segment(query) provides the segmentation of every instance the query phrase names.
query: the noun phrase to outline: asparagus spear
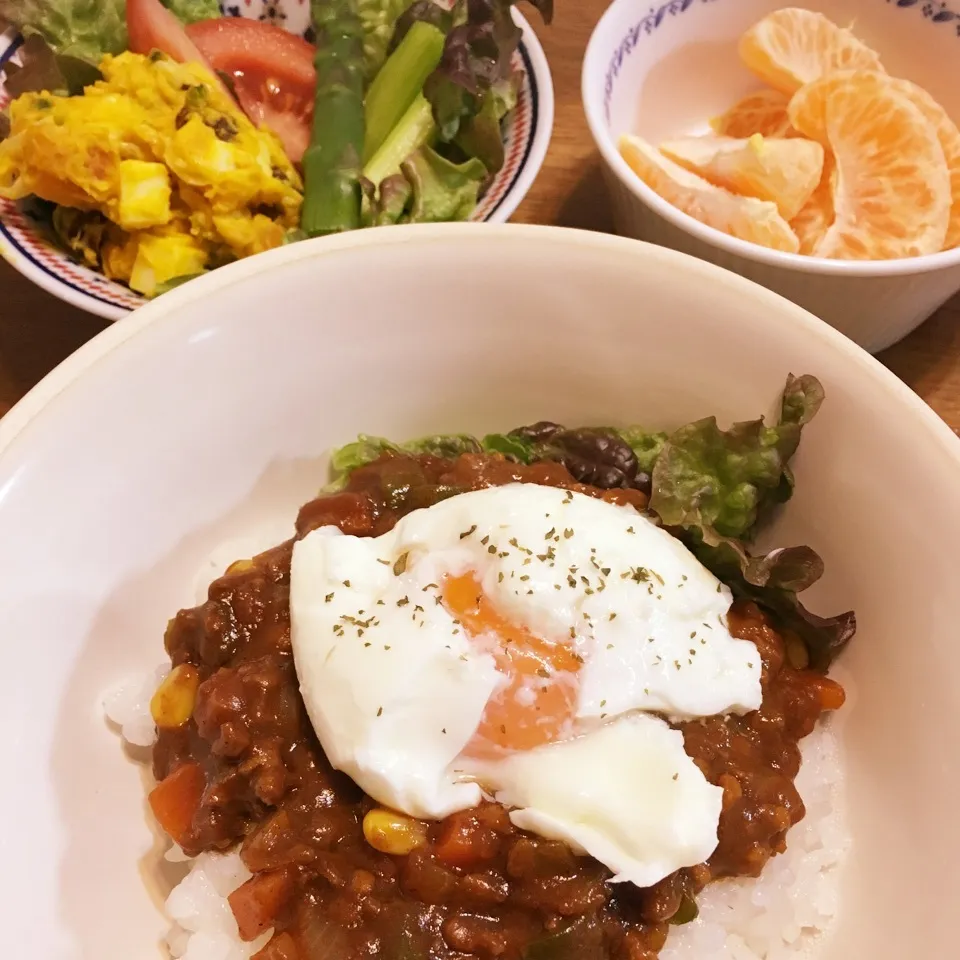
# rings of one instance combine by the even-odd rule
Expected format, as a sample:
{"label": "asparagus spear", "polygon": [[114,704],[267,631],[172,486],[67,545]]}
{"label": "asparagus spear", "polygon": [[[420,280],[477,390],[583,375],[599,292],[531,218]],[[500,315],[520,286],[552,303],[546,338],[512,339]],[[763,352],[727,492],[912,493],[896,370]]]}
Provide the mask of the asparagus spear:
{"label": "asparagus spear", "polygon": [[439,64],[445,43],[445,32],[431,23],[421,20],[412,24],[397,47],[387,60],[371,84],[366,99],[366,133],[364,158],[369,161],[387,138],[421,90],[426,79]]}
{"label": "asparagus spear", "polygon": [[356,229],[361,225],[361,199],[360,178],[365,129],[363,94],[364,67],[363,52],[363,33],[354,0],[312,0],[311,11],[317,38],[315,65],[317,75],[312,138],[303,160],[305,190],[301,221],[302,230],[310,237]]}
{"label": "asparagus spear", "polygon": [[392,175],[400,171],[401,165],[410,155],[421,147],[429,144],[434,140],[437,130],[431,105],[421,93],[417,93],[412,103],[399,122],[386,138],[380,148],[370,159],[363,169],[363,176],[376,186]]}

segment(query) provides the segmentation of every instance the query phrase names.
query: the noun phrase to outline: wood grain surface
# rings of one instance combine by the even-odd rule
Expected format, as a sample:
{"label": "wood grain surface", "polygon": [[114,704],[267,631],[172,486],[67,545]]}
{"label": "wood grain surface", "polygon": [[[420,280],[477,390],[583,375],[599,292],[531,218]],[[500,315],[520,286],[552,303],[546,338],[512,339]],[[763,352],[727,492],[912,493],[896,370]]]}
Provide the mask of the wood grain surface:
{"label": "wood grain surface", "polygon": [[[555,22],[549,29],[536,24],[553,72],[556,97],[556,117],[552,142],[542,172],[514,218],[517,222],[554,224],[603,231],[613,230],[609,206],[600,175],[599,163],[583,115],[580,94],[580,69],[587,41],[608,0],[558,0]],[[0,260],[0,411],[1,415],[54,366],[106,326],[104,322],[79,311],[44,293]],[[960,296],[946,305],[915,333],[880,356],[882,360],[937,411],[951,427],[960,432]]]}

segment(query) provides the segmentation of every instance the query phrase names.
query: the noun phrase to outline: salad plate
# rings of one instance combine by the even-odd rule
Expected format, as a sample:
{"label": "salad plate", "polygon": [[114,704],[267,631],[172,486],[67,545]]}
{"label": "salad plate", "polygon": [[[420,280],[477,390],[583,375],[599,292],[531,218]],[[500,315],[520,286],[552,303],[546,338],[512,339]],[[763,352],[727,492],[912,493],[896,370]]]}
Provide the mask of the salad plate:
{"label": "salad plate", "polygon": [[[522,36],[511,62],[512,69],[522,75],[515,107],[502,122],[503,162],[467,219],[479,222],[506,222],[521,203],[541,168],[552,134],[554,107],[552,80],[546,56],[529,22],[513,7],[512,14]],[[49,209],[29,198],[17,202],[0,198],[0,255],[18,271],[46,291],[81,310],[115,322],[147,302],[146,297],[76,260],[57,241],[50,226]],[[219,5],[223,16],[247,18],[274,25],[308,41],[313,41],[308,0],[242,0]],[[18,30],[10,26],[0,34],[0,69],[19,63],[25,40]],[[11,100],[0,71],[0,109],[5,109]]]}

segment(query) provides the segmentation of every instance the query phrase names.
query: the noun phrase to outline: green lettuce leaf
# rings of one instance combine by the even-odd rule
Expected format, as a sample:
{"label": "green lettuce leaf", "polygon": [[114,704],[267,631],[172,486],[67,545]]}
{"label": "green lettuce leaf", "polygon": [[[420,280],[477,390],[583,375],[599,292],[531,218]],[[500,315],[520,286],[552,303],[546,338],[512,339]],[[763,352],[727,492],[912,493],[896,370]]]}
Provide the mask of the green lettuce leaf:
{"label": "green lettuce leaf", "polygon": [[401,172],[388,177],[377,186],[365,178],[361,179],[362,195],[361,216],[364,227],[393,225],[400,222],[413,197],[413,188],[410,182]]}
{"label": "green lettuce leaf", "polygon": [[487,179],[487,169],[479,160],[471,159],[459,164],[445,158],[429,147],[421,147],[401,164],[400,172],[384,179],[377,188],[365,178],[361,181],[362,193],[361,215],[363,226],[382,226],[401,223],[442,222],[467,220],[476,206],[480,189]]}
{"label": "green lettuce leaf", "polygon": [[[75,58],[97,67],[105,55],[122,53],[127,49],[126,0],[0,0],[0,20],[6,20],[18,28],[26,37],[41,36],[58,56]],[[184,23],[219,17],[221,13],[218,0],[161,0]]]}
{"label": "green lettuce leaf", "polygon": [[825,619],[806,611],[797,596],[822,576],[823,562],[809,546],[781,548],[764,555],[752,555],[746,547],[773,506],[791,498],[794,482],[788,462],[798,448],[802,429],[816,414],[824,398],[822,386],[813,376],[789,377],[784,390],[777,427],[766,427],[762,419],[735,424],[727,431],[722,431],[712,417],[682,427],[667,438],[653,467],[650,509],[687,544],[705,566],[730,587],[735,595],[751,600],[776,615],[778,624],[803,640],[811,666],[824,671],[857,630],[853,611]]}
{"label": "green lettuce leaf", "polygon": [[20,29],[25,36],[39,35],[48,43],[56,54],[71,56],[97,66],[105,54],[119,54],[127,48],[127,36],[124,0],[0,0],[0,19],[5,19]]}
{"label": "green lettuce leaf", "polygon": [[454,143],[466,156],[480,160],[491,175],[496,173],[502,168],[505,157],[505,149],[502,136],[501,121],[516,105],[523,76],[522,72],[516,72],[493,85],[483,96],[479,111],[461,124]]}
{"label": "green lettuce leaf", "polygon": [[47,92],[67,96],[81,93],[83,88],[102,79],[99,70],[88,62],[69,55],[57,55],[39,33],[27,36],[20,51],[19,64],[10,59],[3,67],[2,76],[6,92],[13,99],[29,92]]}
{"label": "green lettuce leaf", "polygon": [[363,31],[363,48],[365,63],[365,74],[368,80],[372,78],[384,63],[392,40],[398,19],[411,5],[414,0],[358,0],[356,7]]}
{"label": "green lettuce leaf", "polygon": [[825,671],[856,632],[856,618],[853,610],[825,619],[805,609],[797,595],[810,587],[823,575],[823,560],[808,546],[777,548],[764,555],[753,555],[738,541],[721,537],[709,529],[693,529],[679,532],[680,538],[715,576],[730,587],[735,596],[750,600],[772,613],[779,627],[795,634],[804,644],[807,663],[793,664]]}
{"label": "green lettuce leaf", "polygon": [[823,389],[814,377],[795,378],[790,376],[784,392],[778,426],[767,427],[762,419],[734,424],[728,431],[721,431],[714,416],[683,426],[668,438],[656,460],[650,506],[666,525],[678,527],[710,527],[722,536],[749,540],[765,510],[774,504],[786,501],[792,495],[793,479],[788,464],[799,444],[802,427],[814,417],[823,399]]}
{"label": "green lettuce leaf", "polygon": [[203,20],[219,18],[221,14],[219,0],[160,0],[183,24],[191,24]]}
{"label": "green lettuce leaf", "polygon": [[485,166],[478,160],[472,159],[460,164],[447,160],[430,147],[423,147],[401,164],[401,171],[412,187],[412,196],[408,212],[404,218],[404,222],[414,223],[462,221],[467,220],[476,206],[480,189],[488,175]]}
{"label": "green lettuce leaf", "polygon": [[326,489],[340,489],[345,485],[351,473],[357,468],[373,462],[385,453],[398,454],[429,455],[441,458],[453,459],[465,453],[476,453],[482,450],[480,442],[470,435],[462,434],[433,435],[398,444],[381,437],[360,435],[356,441],[334,450],[331,455],[331,483]]}
{"label": "green lettuce leaf", "polygon": [[652,475],[655,463],[659,457],[667,438],[667,434],[662,432],[651,432],[639,426],[631,426],[617,431],[622,438],[632,449],[637,459],[639,470],[648,475]]}
{"label": "green lettuce leaf", "polygon": [[509,434],[487,434],[481,442],[485,452],[501,454],[515,461],[526,464],[530,463],[535,457],[535,444],[531,442]]}
{"label": "green lettuce leaf", "polygon": [[[449,143],[457,136],[463,123],[480,112],[485,93],[498,82],[510,76],[512,57],[519,43],[521,32],[512,19],[511,8],[516,0],[470,0],[466,4],[466,18],[449,32],[440,64],[424,85],[424,94],[431,104],[441,139]],[[530,0],[531,4],[538,9],[545,23],[552,20],[553,0]]]}

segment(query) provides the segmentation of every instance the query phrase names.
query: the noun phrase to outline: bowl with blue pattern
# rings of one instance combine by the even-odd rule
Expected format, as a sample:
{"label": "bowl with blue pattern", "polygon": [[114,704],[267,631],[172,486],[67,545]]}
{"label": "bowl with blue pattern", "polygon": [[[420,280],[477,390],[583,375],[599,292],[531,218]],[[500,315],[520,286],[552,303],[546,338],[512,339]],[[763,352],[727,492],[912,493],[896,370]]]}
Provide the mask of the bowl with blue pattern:
{"label": "bowl with blue pattern", "polygon": [[[871,352],[877,352],[905,337],[960,289],[960,248],[905,259],[866,261],[833,260],[782,252],[737,239],[702,223],[666,202],[634,174],[617,149],[623,134],[637,134],[652,143],[710,132],[708,121],[763,85],[740,61],[736,45],[744,32],[764,17],[788,4],[771,0],[614,0],[595,28],[587,50],[582,72],[582,95],[588,123],[601,157],[612,201],[617,232],[660,244],[706,259],[764,285],[813,312]],[[875,50],[888,74],[915,82],[935,97],[955,122],[960,122],[960,4],[955,0],[811,0],[798,5],[827,16]]]}
{"label": "bowl with blue pattern", "polygon": [[[46,291],[84,311],[109,320],[118,320],[144,304],[146,299],[120,282],[113,281],[69,256],[52,237],[45,207],[30,201],[14,202],[0,198],[0,255],[18,271]],[[516,107],[503,123],[504,164],[487,188],[469,219],[473,221],[502,222],[509,220],[529,190],[542,165],[552,133],[554,112],[554,97],[551,74],[544,52],[530,24],[514,9],[514,16],[523,36],[514,57],[514,67],[524,74]],[[306,0],[243,0],[220,4],[225,16],[244,17],[269,23],[311,40],[310,5]],[[18,60],[24,39],[15,29],[0,32],[0,68]],[[0,109],[10,103],[0,74]]]}

